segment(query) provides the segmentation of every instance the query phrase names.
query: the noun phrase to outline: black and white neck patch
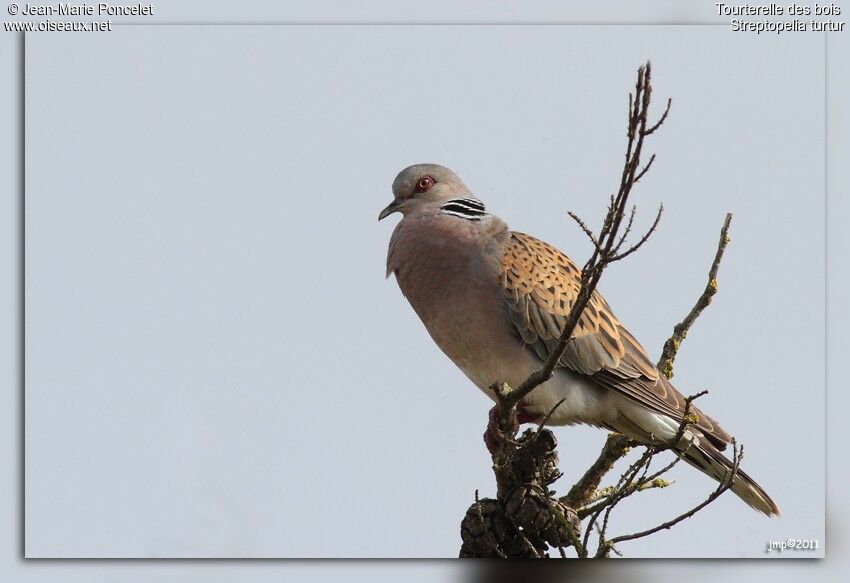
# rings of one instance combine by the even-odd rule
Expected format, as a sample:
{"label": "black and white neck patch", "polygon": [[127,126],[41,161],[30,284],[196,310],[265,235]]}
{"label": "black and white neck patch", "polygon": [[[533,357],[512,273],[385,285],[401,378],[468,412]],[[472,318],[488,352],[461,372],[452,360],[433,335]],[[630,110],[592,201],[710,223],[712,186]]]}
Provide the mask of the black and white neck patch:
{"label": "black and white neck patch", "polygon": [[463,198],[459,199],[452,199],[446,202],[440,207],[439,212],[464,219],[474,221],[480,220],[488,215],[482,202],[476,199],[470,198]]}

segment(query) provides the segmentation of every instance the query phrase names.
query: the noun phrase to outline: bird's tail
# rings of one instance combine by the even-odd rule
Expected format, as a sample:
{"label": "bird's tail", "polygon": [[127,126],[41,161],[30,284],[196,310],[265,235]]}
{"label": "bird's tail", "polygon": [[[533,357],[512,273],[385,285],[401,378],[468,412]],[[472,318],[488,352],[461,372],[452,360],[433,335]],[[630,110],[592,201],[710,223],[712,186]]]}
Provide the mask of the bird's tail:
{"label": "bird's tail", "polygon": [[[698,444],[694,443],[679,455],[688,463],[719,482],[727,478],[733,467],[733,463],[706,439],[700,439]],[[780,509],[761,486],[740,469],[738,469],[730,490],[752,508],[768,516],[780,516]]]}

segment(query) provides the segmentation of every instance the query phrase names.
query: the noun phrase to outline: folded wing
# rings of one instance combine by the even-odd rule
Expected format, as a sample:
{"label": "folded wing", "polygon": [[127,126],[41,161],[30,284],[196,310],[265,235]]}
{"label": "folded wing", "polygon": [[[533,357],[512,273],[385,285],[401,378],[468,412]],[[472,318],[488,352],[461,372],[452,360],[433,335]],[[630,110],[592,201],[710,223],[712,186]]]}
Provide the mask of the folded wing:
{"label": "folded wing", "polygon": [[[614,315],[607,303],[598,292],[594,291],[558,364],[576,372],[587,375],[600,385],[620,393],[658,413],[680,420],[684,414],[685,398],[657,369],[643,348]],[[527,347],[544,361],[555,347],[580,289],[580,270],[566,255],[544,242],[523,233],[512,232],[504,250],[502,261],[501,280],[514,328]],[[697,416],[696,426],[722,451],[732,438],[715,421],[692,406],[691,412]]]}

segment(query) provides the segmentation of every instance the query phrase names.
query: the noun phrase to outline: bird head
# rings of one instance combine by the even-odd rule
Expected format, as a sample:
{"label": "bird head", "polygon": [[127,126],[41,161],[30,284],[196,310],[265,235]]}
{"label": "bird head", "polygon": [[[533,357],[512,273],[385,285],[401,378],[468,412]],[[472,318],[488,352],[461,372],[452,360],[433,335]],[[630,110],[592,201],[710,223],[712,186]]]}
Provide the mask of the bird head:
{"label": "bird head", "polygon": [[450,199],[472,195],[460,179],[449,169],[436,164],[416,164],[406,168],[399,173],[393,182],[392,187],[394,199],[378,216],[379,221],[396,212],[400,212],[405,216],[413,212],[439,205]]}

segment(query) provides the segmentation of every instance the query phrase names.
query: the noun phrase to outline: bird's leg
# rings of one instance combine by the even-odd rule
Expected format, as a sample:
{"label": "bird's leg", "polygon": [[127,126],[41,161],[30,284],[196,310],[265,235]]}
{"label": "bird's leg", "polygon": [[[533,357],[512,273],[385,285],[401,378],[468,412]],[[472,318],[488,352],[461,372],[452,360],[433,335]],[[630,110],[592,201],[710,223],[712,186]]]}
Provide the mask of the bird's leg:
{"label": "bird's leg", "polygon": [[488,425],[483,437],[488,450],[492,456],[495,452],[500,439],[512,439],[518,430],[520,425],[526,423],[539,423],[543,417],[539,414],[530,412],[525,408],[529,405],[521,400],[516,407],[516,414],[511,416],[512,426],[507,428],[507,431],[501,429],[499,419],[498,406],[495,406],[490,409],[488,417]]}
{"label": "bird's leg", "polygon": [[500,448],[500,442],[512,439],[519,427],[519,423],[516,415],[511,415],[510,420],[511,426],[503,430],[501,426],[498,406],[494,406],[489,410],[488,420],[488,424],[483,436],[485,444],[492,457],[495,458],[496,454]]}

